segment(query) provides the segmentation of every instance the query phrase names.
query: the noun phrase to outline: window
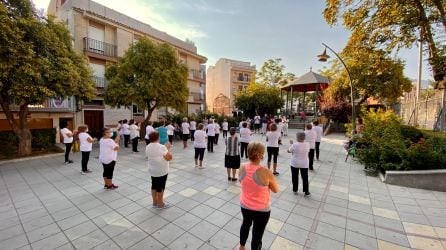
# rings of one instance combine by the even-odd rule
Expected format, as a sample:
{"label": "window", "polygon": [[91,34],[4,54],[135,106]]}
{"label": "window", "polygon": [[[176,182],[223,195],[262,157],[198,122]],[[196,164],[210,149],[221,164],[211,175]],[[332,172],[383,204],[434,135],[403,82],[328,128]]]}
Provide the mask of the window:
{"label": "window", "polygon": [[133,104],[133,115],[141,115],[141,117],[144,113],[144,110],[141,110],[137,105]]}
{"label": "window", "polygon": [[243,73],[239,73],[238,76],[238,81],[243,81]]}
{"label": "window", "polygon": [[250,80],[249,74],[244,74],[244,80],[245,82],[249,82]]}
{"label": "window", "polygon": [[239,85],[238,88],[239,91],[242,91],[243,90],[243,86],[241,85]]}

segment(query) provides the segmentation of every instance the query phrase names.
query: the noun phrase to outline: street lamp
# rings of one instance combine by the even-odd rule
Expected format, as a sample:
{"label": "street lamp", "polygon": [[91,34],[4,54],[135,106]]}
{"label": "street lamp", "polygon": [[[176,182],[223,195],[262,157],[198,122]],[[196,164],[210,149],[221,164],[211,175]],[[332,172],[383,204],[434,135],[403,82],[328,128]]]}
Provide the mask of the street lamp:
{"label": "street lamp", "polygon": [[336,55],[336,57],[340,60],[344,67],[346,69],[350,84],[352,112],[352,128],[355,129],[356,127],[356,121],[354,97],[354,93],[353,84],[350,72],[345,63],[337,53],[327,45],[324,43],[321,44],[325,47],[325,48],[322,54],[317,56],[321,62],[326,62],[329,57],[330,59],[330,57],[326,52],[326,50],[327,48]]}

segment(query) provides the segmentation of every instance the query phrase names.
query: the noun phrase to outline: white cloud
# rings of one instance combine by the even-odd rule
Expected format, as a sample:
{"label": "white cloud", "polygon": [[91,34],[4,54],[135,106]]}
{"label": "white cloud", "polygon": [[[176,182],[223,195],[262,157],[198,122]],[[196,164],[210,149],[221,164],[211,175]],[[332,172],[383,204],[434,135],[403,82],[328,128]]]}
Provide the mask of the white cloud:
{"label": "white cloud", "polygon": [[[174,8],[175,7],[166,1],[159,1],[149,5],[139,0],[128,0],[124,1],[120,0],[94,0],[98,3],[120,12],[124,14],[148,24],[157,29],[183,40],[187,38],[190,39],[203,38],[207,37],[207,34],[201,30],[197,25],[184,23],[176,23],[174,19],[168,18],[165,10]],[[42,8],[47,9],[50,0],[32,0],[38,9]]]}

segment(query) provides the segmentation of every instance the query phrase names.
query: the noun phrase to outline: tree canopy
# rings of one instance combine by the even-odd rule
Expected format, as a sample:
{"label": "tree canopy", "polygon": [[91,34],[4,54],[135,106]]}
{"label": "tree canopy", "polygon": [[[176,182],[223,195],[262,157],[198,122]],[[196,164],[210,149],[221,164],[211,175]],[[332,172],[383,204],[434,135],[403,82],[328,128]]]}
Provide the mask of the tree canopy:
{"label": "tree canopy", "polygon": [[427,44],[428,61],[432,68],[434,79],[438,81],[442,80],[446,72],[446,42],[444,38],[446,31],[446,25],[445,4],[444,0],[377,0],[365,1],[333,0],[326,0],[326,7],[323,13],[325,19],[329,25],[336,25],[342,21],[342,25],[352,32],[346,48],[363,47],[368,47],[383,48],[389,51],[397,51],[402,48],[411,48],[419,39]]}
{"label": "tree canopy", "polygon": [[271,86],[267,84],[251,82],[247,88],[241,91],[236,95],[235,104],[238,108],[244,111],[246,115],[253,117],[257,113],[261,115],[266,114],[276,114],[277,110],[283,107],[284,101],[281,97],[280,93],[280,89],[275,86]]}
{"label": "tree canopy", "polygon": [[[47,98],[73,96],[84,99],[93,98],[95,89],[91,71],[84,57],[75,52],[69,32],[62,23],[57,22],[52,18],[47,19],[37,15],[30,1],[26,0],[0,0],[0,103],[11,127],[19,139],[19,156],[31,154],[31,134],[27,125],[28,105],[35,104],[42,104]],[[10,105],[19,105],[19,121],[15,120]]]}
{"label": "tree canopy", "polygon": [[265,61],[260,70],[257,74],[256,78],[256,82],[263,84],[266,84],[274,86],[279,85],[284,85],[293,80],[295,76],[291,73],[286,73],[285,70],[286,67],[282,64],[282,58],[277,58],[275,59],[269,59]]}
{"label": "tree canopy", "polygon": [[188,67],[179,61],[175,51],[171,46],[165,43],[158,45],[146,38],[141,38],[127,50],[123,57],[119,58],[116,64],[107,65],[105,76],[109,82],[105,92],[105,103],[113,107],[125,106],[136,104],[139,108],[148,110],[146,121],[150,120],[152,113],[157,107],[170,107],[180,111],[184,111],[186,107],[186,102],[189,95],[189,91],[187,85]]}

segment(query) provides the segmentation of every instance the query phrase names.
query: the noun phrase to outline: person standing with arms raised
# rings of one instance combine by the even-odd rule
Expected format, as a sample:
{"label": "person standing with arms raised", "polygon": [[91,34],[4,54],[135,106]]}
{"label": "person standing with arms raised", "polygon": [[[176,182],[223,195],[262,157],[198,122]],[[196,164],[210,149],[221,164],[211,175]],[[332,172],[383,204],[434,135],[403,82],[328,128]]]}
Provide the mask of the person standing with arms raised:
{"label": "person standing with arms raised", "polygon": [[315,132],[316,136],[315,143],[315,148],[316,160],[319,161],[320,149],[320,145],[323,133],[323,129],[320,125],[319,127],[319,123],[316,119],[313,123],[313,128],[311,129]]}
{"label": "person standing with arms raised", "polygon": [[78,127],[79,136],[78,134],[80,145],[80,150],[82,154],[81,167],[82,165],[81,174],[91,173],[92,171],[87,167],[88,163],[91,151],[92,151],[92,143],[98,140],[96,138],[92,138],[87,132],[88,132],[88,127],[87,125],[83,125]]}
{"label": "person standing with arms raised", "polygon": [[190,126],[188,122],[187,123],[187,118],[183,118],[182,129],[183,143],[184,149],[187,148],[187,142],[189,137],[190,131]]}
{"label": "person standing with arms raised", "polygon": [[120,148],[119,145],[120,137],[116,136],[115,140],[111,139],[112,135],[112,130],[109,128],[103,128],[103,136],[99,143],[100,147],[99,150],[99,159],[103,166],[104,172],[103,170],[104,186],[105,189],[115,189],[119,187],[113,184],[112,180],[117,158],[117,153]]}
{"label": "person standing with arms raised", "polygon": [[60,131],[63,137],[63,141],[65,145],[65,164],[69,164],[73,163],[73,161],[69,159],[69,154],[70,154],[73,143],[73,132],[67,128],[67,124],[65,123],[66,124],[62,124],[62,127],[61,131]]}
{"label": "person standing with arms raised", "polygon": [[227,138],[228,128],[229,130],[229,125],[226,118],[225,120],[224,118],[223,124],[222,122],[223,137],[224,138],[226,139]]}
{"label": "person standing with arms raised", "polygon": [[271,213],[270,202],[270,191],[276,193],[279,191],[279,187],[271,171],[266,168],[261,166],[260,163],[263,158],[265,151],[264,145],[258,142],[251,142],[248,146],[248,155],[250,162],[241,167],[239,172],[239,176],[241,187],[241,194],[240,198],[241,210],[243,218],[242,224],[240,230],[240,250],[244,250],[251,226],[253,225],[252,233],[251,248],[252,249],[258,250],[262,248],[262,238]]}
{"label": "person standing with arms raised", "polygon": [[308,124],[306,125],[305,136],[305,142],[307,142],[310,146],[310,150],[308,154],[309,160],[309,168],[311,171],[315,169],[313,169],[314,156],[315,148],[316,136],[315,132],[312,129],[312,124]]}
{"label": "person standing with arms raised", "polygon": [[247,121],[242,123],[242,127],[240,130],[240,134],[241,152],[241,158],[243,158],[244,154],[247,160],[248,158],[247,147],[251,139],[251,131],[248,127]]}
{"label": "person standing with arms raised", "polygon": [[207,147],[208,152],[213,152],[213,147],[215,135],[215,127],[213,119],[209,119],[209,124],[207,126],[207,134],[208,138]]}

